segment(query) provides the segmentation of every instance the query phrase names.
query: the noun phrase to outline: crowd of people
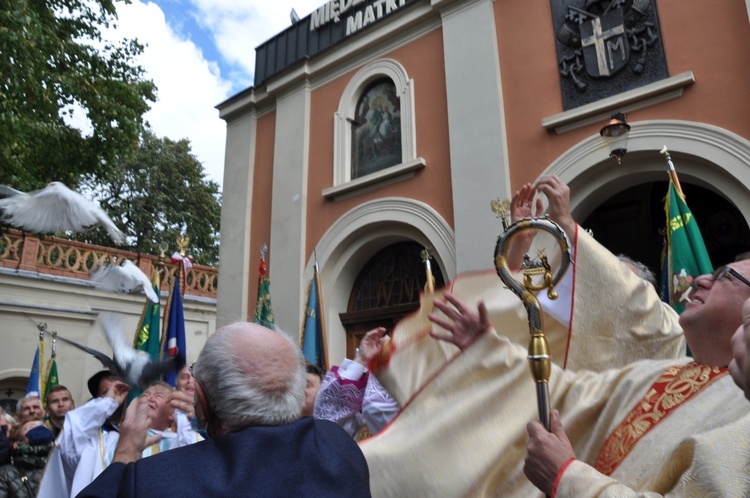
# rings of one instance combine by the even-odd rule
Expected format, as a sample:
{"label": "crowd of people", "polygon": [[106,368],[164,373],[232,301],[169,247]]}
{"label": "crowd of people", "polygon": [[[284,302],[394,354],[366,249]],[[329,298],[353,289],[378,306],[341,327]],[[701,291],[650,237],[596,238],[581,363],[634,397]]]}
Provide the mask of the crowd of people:
{"label": "crowd of people", "polygon": [[[43,401],[29,396],[18,401],[14,417],[0,412],[0,496],[82,497],[131,496],[532,496],[577,497],[642,496],[750,496],[750,445],[744,443],[750,422],[750,383],[750,259],[742,258],[694,280],[695,289],[681,316],[660,300],[644,265],[609,253],[575,223],[570,213],[568,186],[552,175],[520,188],[510,206],[514,218],[541,215],[540,193],[548,199],[548,216],[560,225],[572,243],[575,263],[557,289],[563,296],[554,302],[540,295],[553,362],[548,383],[552,410],[549,430],[536,420],[538,408],[527,362],[528,329],[523,305],[492,273],[462,277],[425,299],[419,312],[401,321],[392,332],[380,327],[365,334],[355,354],[327,372],[306,363],[298,346],[283,332],[245,321],[222,327],[209,337],[195,364],[178,372],[175,388],[158,380],[127,404],[130,386],[106,370],[95,374],[87,383],[93,399],[77,408],[65,386],[51,388]],[[508,263],[515,269],[534,240],[527,234],[514,240]],[[687,342],[693,357],[684,355]]]}

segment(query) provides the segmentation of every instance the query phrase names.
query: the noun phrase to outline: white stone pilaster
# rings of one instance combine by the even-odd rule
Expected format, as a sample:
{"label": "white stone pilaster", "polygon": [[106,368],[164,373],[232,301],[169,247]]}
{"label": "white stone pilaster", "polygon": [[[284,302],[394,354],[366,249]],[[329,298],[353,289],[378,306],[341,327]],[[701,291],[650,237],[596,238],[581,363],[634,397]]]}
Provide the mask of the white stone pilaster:
{"label": "white stone pilaster", "polygon": [[257,117],[252,109],[246,116],[228,123],[226,142],[224,178],[222,197],[220,257],[217,297],[217,328],[230,323],[248,318],[250,241],[251,225],[251,212],[256,145]]}
{"label": "white stone pilaster", "polygon": [[277,98],[272,197],[270,255],[270,265],[271,293],[275,324],[295,337],[299,335],[302,316],[303,298],[308,284],[303,280],[305,257],[307,192],[311,90],[307,81],[303,81],[298,87]]}
{"label": "white stone pilaster", "polygon": [[457,268],[458,273],[492,267],[492,257],[497,235],[502,228],[490,209],[490,201],[498,196],[509,197],[510,187],[505,130],[505,124],[496,29],[492,0],[480,0],[472,2],[451,2],[442,10],[448,114]]}

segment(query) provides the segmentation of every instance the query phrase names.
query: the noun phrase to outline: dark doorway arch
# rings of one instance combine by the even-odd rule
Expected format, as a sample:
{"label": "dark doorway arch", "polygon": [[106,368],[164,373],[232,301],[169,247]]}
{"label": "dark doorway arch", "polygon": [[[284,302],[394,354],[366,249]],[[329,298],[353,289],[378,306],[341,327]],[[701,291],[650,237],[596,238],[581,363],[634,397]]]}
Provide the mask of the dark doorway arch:
{"label": "dark doorway arch", "polygon": [[[425,266],[420,254],[424,247],[416,242],[407,241],[389,245],[374,255],[363,267],[356,279],[349,300],[346,312],[339,315],[342,323],[346,330],[347,357],[352,358],[362,336],[369,330],[382,326],[390,331],[396,322],[419,307],[419,297],[425,286],[426,280]],[[431,267],[437,289],[445,284],[440,266],[432,258]]]}
{"label": "dark doorway arch", "polygon": [[[615,254],[624,254],[647,265],[656,275],[660,275],[663,238],[661,231],[666,224],[664,202],[668,187],[667,180],[640,184],[626,189],[611,197],[591,212],[583,221],[582,226],[592,230],[595,238]],[[709,189],[689,183],[681,183],[686,201],[698,224],[714,268],[732,261],[737,254],[750,250],[750,231],[740,211],[725,198]]]}

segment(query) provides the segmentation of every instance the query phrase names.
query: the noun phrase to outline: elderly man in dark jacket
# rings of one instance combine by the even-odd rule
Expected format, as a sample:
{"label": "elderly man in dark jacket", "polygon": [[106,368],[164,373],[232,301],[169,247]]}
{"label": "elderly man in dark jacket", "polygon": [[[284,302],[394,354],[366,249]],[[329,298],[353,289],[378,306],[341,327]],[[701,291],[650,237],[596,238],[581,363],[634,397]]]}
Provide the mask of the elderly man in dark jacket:
{"label": "elderly man in dark jacket", "polygon": [[369,497],[369,474],[366,462],[359,448],[343,429],[330,422],[300,416],[305,399],[306,372],[301,351],[285,334],[251,323],[242,322],[224,327],[210,336],[193,369],[196,391],[196,413],[207,429],[210,439],[193,445],[150,457],[145,461],[138,461],[142,449],[153,441],[146,434],[149,423],[147,410],[136,401],[131,404],[121,427],[121,434],[112,464],[78,496],[204,497],[209,496],[326,496]]}

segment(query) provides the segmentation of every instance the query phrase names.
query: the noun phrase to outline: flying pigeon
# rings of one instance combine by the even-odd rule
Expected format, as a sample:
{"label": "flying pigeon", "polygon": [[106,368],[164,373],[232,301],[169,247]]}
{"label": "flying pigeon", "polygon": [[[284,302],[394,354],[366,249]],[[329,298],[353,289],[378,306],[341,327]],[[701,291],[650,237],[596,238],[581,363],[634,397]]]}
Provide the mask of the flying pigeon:
{"label": "flying pigeon", "polygon": [[0,185],[0,199],[2,199],[13,196],[21,194],[23,194],[23,192],[14,189],[5,185]]}
{"label": "flying pigeon", "polygon": [[159,303],[159,297],[153,289],[151,281],[139,267],[129,260],[125,260],[121,266],[115,265],[102,266],[90,275],[90,279],[96,288],[107,291],[125,293],[132,293],[142,290],[146,293],[148,299],[154,303]]}
{"label": "flying pigeon", "polygon": [[124,244],[125,236],[115,225],[103,209],[68,188],[60,182],[51,182],[43,189],[27,193],[18,191],[6,186],[0,186],[0,220],[23,230],[36,233],[52,233],[69,230],[84,232],[97,227],[104,227],[114,242],[119,245]]}
{"label": "flying pigeon", "polygon": [[56,338],[94,356],[108,369],[132,387],[143,387],[155,378],[160,378],[165,372],[177,370],[177,365],[185,360],[177,356],[170,357],[158,362],[153,361],[147,353],[135,349],[128,342],[123,334],[121,322],[112,314],[101,315],[98,320],[113,351],[113,357],[111,358],[102,352],[57,335]]}

